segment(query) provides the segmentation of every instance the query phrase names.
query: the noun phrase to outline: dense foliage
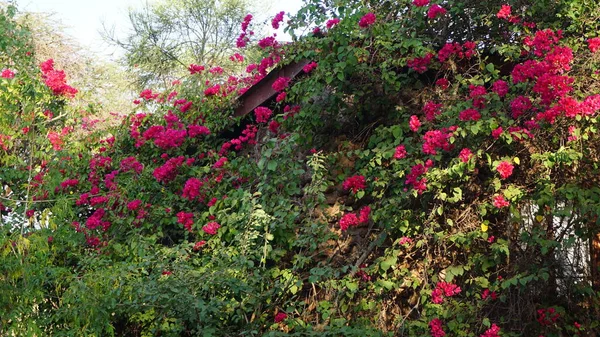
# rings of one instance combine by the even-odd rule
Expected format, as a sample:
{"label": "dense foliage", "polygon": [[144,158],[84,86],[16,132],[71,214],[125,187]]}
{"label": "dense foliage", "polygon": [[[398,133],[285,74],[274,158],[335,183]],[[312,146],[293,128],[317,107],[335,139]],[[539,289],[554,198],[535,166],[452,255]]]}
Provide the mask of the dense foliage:
{"label": "dense foliage", "polygon": [[[600,105],[600,5],[593,1],[442,1],[311,1],[292,19],[281,13],[270,22],[273,27],[285,26],[296,42],[283,45],[273,35],[255,42],[251,15],[243,18],[232,62],[244,63],[243,49],[257,46],[264,53],[261,62],[247,65],[244,75],[226,73],[223,67],[190,64],[189,75],[163,92],[144,89],[118,128],[98,131],[77,116],[71,97],[78,94],[52,62],[32,62],[30,34],[12,20],[16,10],[10,6],[0,15],[2,59],[0,141],[3,165],[0,175],[3,185],[0,248],[0,331],[6,335],[93,336],[454,336],[586,336],[598,330],[600,278],[598,116]],[[275,93],[247,116],[234,113],[252,86],[264,86],[269,70],[302,65],[299,76],[274,78],[266,89]]]}

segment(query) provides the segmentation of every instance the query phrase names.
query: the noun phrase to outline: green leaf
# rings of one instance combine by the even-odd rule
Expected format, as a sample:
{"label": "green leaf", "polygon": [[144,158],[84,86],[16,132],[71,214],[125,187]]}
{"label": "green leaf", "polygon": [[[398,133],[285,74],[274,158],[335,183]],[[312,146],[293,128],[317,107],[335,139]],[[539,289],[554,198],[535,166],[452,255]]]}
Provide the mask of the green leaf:
{"label": "green leaf", "polygon": [[459,276],[464,274],[464,267],[462,266],[451,266],[446,269],[446,273],[445,278],[446,282],[451,282],[454,278],[455,276]]}
{"label": "green leaf", "polygon": [[358,284],[357,282],[353,282],[347,281],[346,284],[347,289],[351,292],[353,293],[357,291],[358,289]]}
{"label": "green leaf", "polygon": [[385,289],[390,290],[394,287],[394,282],[387,280],[379,279],[377,282],[377,284],[383,286]]}
{"label": "green leaf", "polygon": [[269,161],[267,165],[267,169],[271,171],[275,171],[275,168],[276,170],[278,164],[277,161],[273,160],[272,160],[270,161]]}
{"label": "green leaf", "polygon": [[389,257],[380,263],[380,266],[383,271],[387,271],[390,267],[396,265],[397,263],[397,257],[395,256],[391,256],[393,257]]}

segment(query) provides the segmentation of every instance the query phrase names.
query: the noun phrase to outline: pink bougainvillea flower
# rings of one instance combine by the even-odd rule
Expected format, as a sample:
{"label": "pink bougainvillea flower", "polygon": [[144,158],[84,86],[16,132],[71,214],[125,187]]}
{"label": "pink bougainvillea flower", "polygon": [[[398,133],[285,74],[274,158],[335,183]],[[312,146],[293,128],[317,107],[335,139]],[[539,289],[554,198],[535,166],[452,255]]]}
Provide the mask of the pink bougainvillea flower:
{"label": "pink bougainvillea flower", "polygon": [[433,20],[434,19],[439,16],[442,16],[446,14],[447,12],[447,10],[437,4],[433,4],[429,9],[427,13],[428,18]]}
{"label": "pink bougainvillea flower", "polygon": [[277,44],[277,42],[273,36],[269,36],[259,40],[258,45],[260,48],[264,49],[268,47],[275,47]]}
{"label": "pink bougainvillea flower", "polygon": [[410,129],[414,132],[417,132],[419,129],[421,125],[421,124],[417,116],[415,115],[410,116],[409,125]]}
{"label": "pink bougainvillea flower", "polygon": [[278,103],[285,100],[285,99],[287,95],[285,91],[280,93],[276,96],[276,102]]}
{"label": "pink bougainvillea flower", "polygon": [[339,222],[340,228],[342,231],[346,231],[349,227],[353,226],[357,226],[360,222],[358,217],[353,213],[348,213],[343,216],[342,217]]}
{"label": "pink bougainvillea flower", "polygon": [[284,90],[288,87],[290,80],[290,78],[286,77],[278,77],[272,85],[272,87],[275,91],[280,92]]}
{"label": "pink bougainvillea flower", "polygon": [[482,297],[483,300],[487,300],[489,298],[492,300],[496,300],[497,298],[497,293],[494,291],[490,291],[489,289],[485,289],[482,293],[481,297]]}
{"label": "pink bougainvillea flower", "polygon": [[340,19],[338,18],[334,18],[329,20],[326,22],[326,26],[329,30],[330,29],[340,23]]}
{"label": "pink bougainvillea flower", "polygon": [[190,64],[190,65],[188,68],[189,71],[191,75],[197,74],[201,74],[203,70],[204,72],[205,67],[201,65],[194,64]]}
{"label": "pink bougainvillea flower", "polygon": [[51,143],[53,147],[54,150],[58,151],[62,149],[63,141],[59,133],[51,131],[51,132],[48,133],[47,137]]}
{"label": "pink bougainvillea flower", "polygon": [[400,145],[396,147],[395,152],[393,156],[394,159],[402,159],[406,157],[407,156],[407,152],[405,147],[404,145]]}
{"label": "pink bougainvillea flower", "polygon": [[42,72],[42,77],[47,87],[51,89],[55,95],[60,96],[64,96],[68,98],[73,98],[78,92],[78,90],[66,84],[66,75],[63,70],[54,70],[54,63],[53,59],[49,59],[39,65]]}
{"label": "pink bougainvillea flower", "polygon": [[349,190],[353,193],[357,193],[360,190],[362,190],[366,188],[366,180],[364,176],[360,175],[357,175],[349,177],[343,182],[343,189],[345,190]]}
{"label": "pink bougainvillea flower", "polygon": [[130,210],[135,210],[139,208],[142,203],[142,201],[138,199],[132,201],[127,204],[127,208]]}
{"label": "pink bougainvillea flower", "polygon": [[275,120],[271,120],[268,127],[270,132],[277,134],[280,126],[281,126],[281,124]]}
{"label": "pink bougainvillea flower", "polygon": [[364,206],[359,212],[359,223],[362,224],[368,223],[370,214],[371,212],[371,208],[368,206]]}
{"label": "pink bougainvillea flower", "polygon": [[495,324],[491,324],[493,325],[489,328],[491,329],[486,330],[485,333],[480,335],[480,337],[499,337],[500,327],[499,327]]}
{"label": "pink bougainvillea flower", "polygon": [[493,199],[493,204],[495,207],[500,209],[501,208],[506,207],[510,205],[509,201],[508,201],[501,195],[496,195]]}
{"label": "pink bougainvillea flower", "polygon": [[253,111],[255,112],[256,122],[259,123],[264,123],[268,121],[272,114],[272,112],[269,108],[263,107],[258,107]]}
{"label": "pink bougainvillea flower", "polygon": [[303,71],[306,73],[310,73],[311,72],[318,67],[318,64],[315,62],[310,62],[303,67]]}
{"label": "pink bougainvillea flower", "polygon": [[461,111],[459,115],[459,119],[462,121],[478,121],[481,117],[481,115],[478,110],[470,108],[465,110]]}
{"label": "pink bougainvillea flower", "polygon": [[427,69],[427,68],[431,61],[434,56],[435,55],[431,53],[427,53],[424,57],[418,57],[411,59],[407,61],[407,66],[415,71],[419,73],[423,73],[428,70]]}
{"label": "pink bougainvillea flower", "polygon": [[464,163],[467,163],[473,155],[470,149],[469,148],[465,148],[463,149],[462,149],[459,155],[460,160]]}
{"label": "pink bougainvillea flower", "polygon": [[512,9],[510,5],[502,5],[501,8],[496,15],[498,18],[503,19],[509,19],[511,16],[511,11]]}
{"label": "pink bougainvillea flower", "polygon": [[0,77],[7,79],[11,79],[15,77],[15,73],[12,70],[8,69],[4,69],[1,73]]}
{"label": "pink bougainvillea flower", "polygon": [[449,87],[450,83],[446,78],[438,78],[440,79],[436,80],[436,86],[440,87],[442,90],[446,90]]}
{"label": "pink bougainvillea flower", "polygon": [[414,5],[418,7],[423,7],[428,5],[430,1],[428,0],[413,0],[413,5]]}
{"label": "pink bougainvillea flower", "polygon": [[221,227],[218,223],[213,221],[208,223],[204,226],[203,225],[202,230],[206,233],[210,235],[215,235],[217,234],[217,230]]}
{"label": "pink bougainvillea flower", "polygon": [[193,213],[188,213],[181,211],[176,214],[178,223],[182,224],[186,230],[190,231],[191,233],[194,221],[193,218]]}
{"label": "pink bougainvillea flower", "polygon": [[284,18],[285,12],[281,11],[282,12],[277,13],[274,18],[273,18],[271,23],[273,28],[275,29],[279,29],[280,25]]}
{"label": "pink bougainvillea flower", "polygon": [[436,318],[429,322],[430,331],[432,337],[442,337],[446,336],[446,334],[442,327],[443,323],[442,322],[439,318]]}
{"label": "pink bougainvillea flower", "polygon": [[403,245],[412,243],[414,241],[410,238],[408,237],[403,237],[398,241],[399,245]]}
{"label": "pink bougainvillea flower", "polygon": [[496,169],[499,173],[502,179],[506,179],[512,175],[514,167],[512,164],[506,161],[502,161],[497,167]]}
{"label": "pink bougainvillea flower", "polygon": [[491,134],[494,139],[498,139],[501,134],[503,133],[503,128],[501,127],[495,128],[497,129],[492,130]]}
{"label": "pink bougainvillea flower", "polygon": [[594,53],[598,52],[600,49],[600,37],[596,37],[588,40],[588,47],[591,52]]}
{"label": "pink bougainvillea flower", "polygon": [[509,89],[508,84],[508,83],[502,80],[499,80],[495,81],[492,87],[492,91],[499,95],[497,96],[503,97],[507,94]]}
{"label": "pink bougainvillea flower", "polygon": [[277,323],[279,323],[287,319],[288,315],[284,312],[279,312],[275,315],[274,320],[274,322]]}
{"label": "pink bougainvillea flower", "polygon": [[376,19],[375,13],[369,12],[361,18],[358,24],[359,24],[359,27],[364,28],[366,28],[370,26],[375,23]]}
{"label": "pink bougainvillea flower", "polygon": [[197,251],[201,249],[206,243],[205,239],[200,241],[196,242],[193,248],[194,251]]}

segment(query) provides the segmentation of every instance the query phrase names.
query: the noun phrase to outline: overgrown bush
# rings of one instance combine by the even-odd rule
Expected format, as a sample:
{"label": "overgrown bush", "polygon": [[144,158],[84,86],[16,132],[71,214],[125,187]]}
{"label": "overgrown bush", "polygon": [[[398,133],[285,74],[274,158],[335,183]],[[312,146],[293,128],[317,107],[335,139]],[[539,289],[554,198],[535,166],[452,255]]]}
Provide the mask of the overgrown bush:
{"label": "overgrown bush", "polygon": [[[537,2],[411,1],[309,1],[285,28],[296,35],[294,43],[284,44],[271,37],[252,42],[251,17],[245,17],[234,62],[243,62],[243,47],[257,44],[265,55],[260,64],[249,64],[244,75],[227,74],[215,66],[190,64],[190,75],[165,92],[143,91],[120,127],[96,132],[69,113],[68,96],[75,92],[63,81],[49,81],[59,71],[27,62],[27,34],[11,21],[12,8],[3,13],[2,27],[23,39],[6,39],[5,68],[16,74],[1,79],[4,197],[0,304],[2,332],[9,335],[96,336],[288,336],[539,336],[592,335],[598,330],[600,263],[597,115],[600,109],[600,40],[597,36],[600,6],[592,1]],[[272,97],[247,115],[234,114],[250,86],[264,86],[269,70],[304,64],[300,76],[275,78]],[[284,15],[277,15],[271,25],[283,25]],[[69,125],[82,130],[69,136]]]}

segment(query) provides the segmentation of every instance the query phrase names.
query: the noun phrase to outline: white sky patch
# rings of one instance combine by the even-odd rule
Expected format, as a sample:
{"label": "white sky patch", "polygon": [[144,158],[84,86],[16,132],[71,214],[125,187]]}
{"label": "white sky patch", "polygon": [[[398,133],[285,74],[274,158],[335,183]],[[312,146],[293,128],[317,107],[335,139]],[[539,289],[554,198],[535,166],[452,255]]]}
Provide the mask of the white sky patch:
{"label": "white sky patch", "polygon": [[[21,0],[18,4],[19,11],[51,13],[54,19],[62,23],[66,28],[65,33],[71,36],[84,47],[100,57],[111,58],[122,55],[115,47],[108,44],[103,40],[100,33],[103,29],[103,22],[109,29],[114,28],[116,36],[124,37],[129,29],[128,8],[140,8],[146,4],[155,1],[136,0]],[[294,14],[302,7],[302,0],[287,0],[283,1],[269,0],[258,0],[262,4],[254,11],[264,13],[264,17],[257,18],[256,24],[261,20],[265,20],[270,27],[270,21],[275,14],[281,11]],[[283,31],[281,27],[278,31],[278,39],[287,40],[283,35]],[[283,23],[288,20],[287,14]]]}

